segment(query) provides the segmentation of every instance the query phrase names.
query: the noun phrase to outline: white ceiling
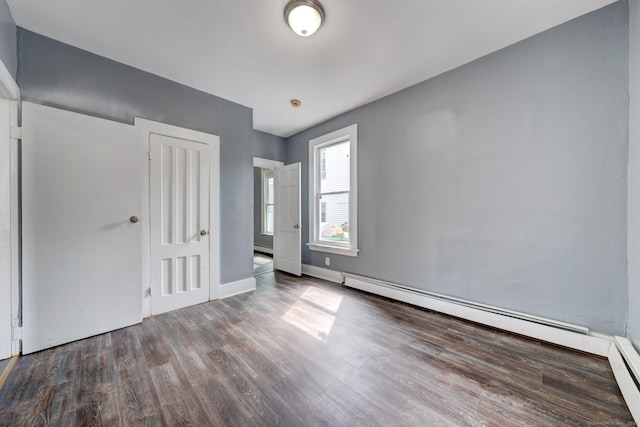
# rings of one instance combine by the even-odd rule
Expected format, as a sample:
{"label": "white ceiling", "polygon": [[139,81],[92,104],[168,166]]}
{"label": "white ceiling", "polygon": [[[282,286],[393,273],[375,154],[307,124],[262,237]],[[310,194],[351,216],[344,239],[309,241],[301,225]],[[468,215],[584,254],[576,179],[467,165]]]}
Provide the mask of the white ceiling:
{"label": "white ceiling", "polygon": [[[283,15],[285,0],[7,0],[17,25],[49,37],[227,99],[254,109],[254,128],[285,137],[349,110],[439,74],[615,1],[611,0],[321,0],[326,12],[326,22],[315,35],[307,38],[298,37],[287,27]],[[303,106],[294,110],[288,101],[293,98],[301,99]]]}

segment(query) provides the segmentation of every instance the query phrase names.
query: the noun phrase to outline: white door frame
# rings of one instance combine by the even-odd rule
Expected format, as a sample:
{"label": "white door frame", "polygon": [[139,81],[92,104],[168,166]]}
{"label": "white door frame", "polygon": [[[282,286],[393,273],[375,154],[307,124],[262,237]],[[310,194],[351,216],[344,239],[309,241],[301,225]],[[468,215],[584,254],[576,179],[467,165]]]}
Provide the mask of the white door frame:
{"label": "white door frame", "polygon": [[271,169],[284,166],[284,162],[267,159],[258,157],[253,157],[253,166],[262,168]]}
{"label": "white door frame", "polygon": [[[272,170],[276,168],[284,166],[284,162],[257,157],[253,157],[253,166],[258,167],[262,169],[268,169]],[[254,240],[254,251],[257,249]],[[275,255],[273,252],[273,246],[271,255]],[[261,187],[261,194],[263,193],[263,189]],[[261,205],[261,214],[262,217],[262,206]],[[254,196],[256,190],[254,187]],[[261,222],[264,219],[261,217]],[[274,222],[276,220],[274,215]],[[255,236],[255,229],[254,231],[254,238]],[[261,198],[262,201],[262,195]]]}
{"label": "white door frame", "polygon": [[10,354],[0,354],[0,359],[20,354],[20,304],[19,229],[19,186],[18,141],[20,134],[18,127],[18,105],[20,98],[20,91],[18,86],[3,62],[0,59],[0,98],[9,101],[9,115],[8,119],[10,130],[9,134],[0,136],[0,143],[8,147],[7,151],[10,155],[8,172],[9,176],[3,176],[1,180],[9,183],[9,195],[2,195],[2,199],[9,201],[9,210],[1,213],[0,221],[4,223],[8,222],[10,228],[8,250],[0,250],[0,256],[9,260],[10,270],[8,281],[0,279],[0,302],[3,302],[0,312],[10,312],[10,316],[3,316],[0,320],[0,339],[2,343],[1,348],[10,349]]}
{"label": "white door frame", "polygon": [[142,186],[141,190],[142,198],[142,209],[141,213],[142,223],[142,293],[143,297],[142,310],[143,317],[149,317],[151,313],[150,298],[146,290],[151,287],[150,274],[150,185],[149,146],[150,134],[157,134],[206,144],[210,145],[210,237],[209,241],[210,247],[210,272],[209,276],[210,288],[209,300],[218,299],[220,294],[220,197],[219,183],[220,143],[218,136],[136,117],[134,121],[134,126],[139,129],[143,155],[141,159],[142,171]]}

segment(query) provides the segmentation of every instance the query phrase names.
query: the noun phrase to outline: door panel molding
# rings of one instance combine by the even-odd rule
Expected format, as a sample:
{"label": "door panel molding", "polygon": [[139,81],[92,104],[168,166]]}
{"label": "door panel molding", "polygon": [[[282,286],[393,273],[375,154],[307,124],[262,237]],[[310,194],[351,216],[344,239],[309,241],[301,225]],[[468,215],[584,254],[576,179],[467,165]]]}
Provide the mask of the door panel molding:
{"label": "door panel molding", "polygon": [[210,291],[209,296],[210,300],[218,299],[220,294],[220,229],[219,190],[220,141],[219,136],[136,117],[133,124],[138,131],[142,149],[141,164],[142,177],[141,181],[142,207],[142,285],[141,292],[143,296],[142,310],[143,318],[151,315],[150,297],[147,290],[151,286],[150,255],[150,171],[149,160],[151,135],[154,134],[201,143],[209,145],[210,159],[209,190],[210,194],[209,218],[210,230],[210,261],[209,275]]}
{"label": "door panel molding", "polygon": [[154,315],[208,301],[210,297],[209,265],[210,266],[209,181],[210,145],[151,133],[150,140],[151,151],[150,172],[150,252],[151,296],[151,313]]}

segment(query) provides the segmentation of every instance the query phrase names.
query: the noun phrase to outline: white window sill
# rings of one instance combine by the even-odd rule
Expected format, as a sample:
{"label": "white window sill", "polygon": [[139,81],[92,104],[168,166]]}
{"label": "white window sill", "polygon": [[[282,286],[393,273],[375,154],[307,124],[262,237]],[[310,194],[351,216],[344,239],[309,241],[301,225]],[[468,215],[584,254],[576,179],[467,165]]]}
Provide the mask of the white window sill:
{"label": "white window sill", "polygon": [[261,235],[266,236],[272,236],[275,234],[271,233],[265,233],[264,232],[260,233]]}
{"label": "white window sill", "polygon": [[314,243],[306,243],[310,250],[329,253],[354,257],[357,257],[360,250],[356,248],[346,248],[320,244]]}

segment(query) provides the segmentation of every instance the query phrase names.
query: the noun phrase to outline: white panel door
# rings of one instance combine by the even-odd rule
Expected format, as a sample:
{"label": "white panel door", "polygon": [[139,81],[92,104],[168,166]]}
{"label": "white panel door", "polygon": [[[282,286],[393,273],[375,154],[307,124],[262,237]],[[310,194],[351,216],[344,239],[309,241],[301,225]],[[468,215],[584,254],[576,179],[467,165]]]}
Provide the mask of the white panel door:
{"label": "white panel door", "polygon": [[274,169],[276,201],[275,206],[274,260],[274,268],[278,270],[301,276],[301,210],[300,201],[301,163],[296,163],[279,168]]}
{"label": "white panel door", "polygon": [[130,222],[130,217],[140,215],[141,201],[140,143],[132,126],[29,103],[22,102],[23,139],[22,148],[23,312],[23,353],[29,353],[141,322],[141,223]]}
{"label": "white panel door", "polygon": [[156,134],[150,134],[150,216],[151,308],[151,314],[157,314],[208,301],[210,288],[209,276],[210,242],[209,207],[210,197],[209,176],[210,172],[209,145],[192,141]]}

